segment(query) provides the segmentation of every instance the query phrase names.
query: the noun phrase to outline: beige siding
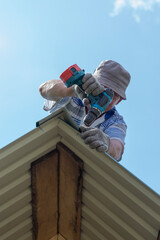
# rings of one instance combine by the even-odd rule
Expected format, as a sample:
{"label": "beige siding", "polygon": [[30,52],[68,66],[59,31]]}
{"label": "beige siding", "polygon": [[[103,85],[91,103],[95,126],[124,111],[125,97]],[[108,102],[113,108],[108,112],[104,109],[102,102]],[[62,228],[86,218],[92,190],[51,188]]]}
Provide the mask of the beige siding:
{"label": "beige siding", "polygon": [[83,187],[83,202],[82,211],[81,234],[81,240],[156,240],[160,226],[160,197],[154,192],[125,169],[118,163],[104,154],[92,150],[85,145],[79,135],[79,133],[63,121],[57,118],[52,119],[1,150],[0,154],[1,198],[1,204],[0,208],[1,214],[0,230],[1,240],[32,240],[32,225],[31,192],[30,186],[31,182],[30,173],[30,167],[31,163],[56,147],[56,143],[60,141],[68,147],[80,157],[84,162]]}
{"label": "beige siding", "polygon": [[[160,226],[160,197],[142,182],[126,170],[121,165],[104,154],[97,153],[96,151],[88,148],[79,137],[77,133],[65,128],[61,126],[62,131],[60,132],[63,138],[60,140],[65,144],[81,158],[84,160],[83,189],[82,225],[82,239],[102,240],[104,239],[115,240],[119,240],[123,239],[128,240],[156,240]],[[60,123],[60,125],[64,125],[64,123]]]}
{"label": "beige siding", "polygon": [[41,156],[52,150],[56,147],[56,143],[60,141],[60,137],[57,130],[57,121],[56,120],[50,124],[48,123],[43,125],[43,128],[37,128],[14,142],[10,144],[1,150],[0,155],[0,174],[1,178],[0,182],[1,186],[0,211],[1,220],[0,225],[0,240],[32,240],[32,218],[31,195],[31,176],[30,171],[31,167],[31,163]]}

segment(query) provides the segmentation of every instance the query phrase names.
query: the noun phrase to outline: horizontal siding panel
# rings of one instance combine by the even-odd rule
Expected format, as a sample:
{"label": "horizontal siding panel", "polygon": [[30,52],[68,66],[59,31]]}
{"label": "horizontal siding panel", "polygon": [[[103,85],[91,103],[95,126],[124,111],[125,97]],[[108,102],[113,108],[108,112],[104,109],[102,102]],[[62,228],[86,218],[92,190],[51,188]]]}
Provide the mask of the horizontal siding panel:
{"label": "horizontal siding panel", "polygon": [[111,240],[123,240],[123,239],[118,232],[116,228],[112,228],[110,224],[108,224],[108,221],[103,221],[103,217],[100,216],[91,209],[91,210],[87,207],[89,206],[83,206],[82,211],[82,215],[84,219],[92,225],[92,227],[96,228],[96,231],[100,233],[104,236]]}
{"label": "horizontal siding panel", "polygon": [[[88,145],[85,145],[83,140],[79,137],[80,134],[76,131],[71,128],[66,128],[66,126],[65,122],[60,121],[59,126],[61,126],[60,133],[63,137],[61,141],[73,151],[75,151],[78,156],[86,162],[90,159],[92,160],[91,166],[93,162],[93,164],[94,164],[101,169],[103,169],[107,174],[112,176],[112,178],[116,180],[127,189],[130,189],[132,193],[134,191],[135,195],[148,205],[152,205],[152,207],[156,212],[157,208],[160,208],[160,203],[158,194],[156,193],[137,178],[122,166],[110,157],[107,155],[103,153],[99,153],[95,150],[89,148]],[[83,149],[83,151],[80,150]]]}
{"label": "horizontal siding panel", "polygon": [[122,218],[131,227],[140,234],[143,234],[143,236],[146,240],[150,240],[155,233],[155,229],[153,228],[141,218],[133,211],[124,204],[119,199],[115,197],[106,189],[99,184],[92,178],[89,175],[85,174],[83,176],[83,183],[86,191],[98,200],[105,206],[110,209],[115,214],[120,218]]}
{"label": "horizontal siding panel", "polygon": [[152,226],[153,228],[158,227],[159,227],[160,223],[160,218],[159,214],[160,210],[160,207],[157,207],[156,210],[152,209],[152,205],[149,205],[145,202],[144,202],[135,195],[134,192],[130,192],[130,187],[126,188],[117,181],[111,176],[105,172],[105,171],[94,164],[88,159],[86,163],[85,161],[84,168],[88,175],[89,175],[94,179],[114,196],[122,202],[138,215],[141,218],[145,218],[148,224]]}
{"label": "horizontal siding panel", "polygon": [[[95,150],[89,148],[88,145],[85,145],[83,140],[79,137],[79,133],[74,130],[65,127],[66,124],[64,122],[60,122],[58,126],[61,126],[60,134],[64,137],[60,140],[73,151],[82,159],[83,159],[86,164],[89,163],[89,168],[93,164],[97,167],[103,170],[108,176],[112,176],[112,180],[113,179],[120,184],[119,185],[123,186],[124,189],[130,190],[137,199],[141,199],[142,202],[146,203],[146,205],[151,206],[154,211],[157,212],[157,209],[160,209],[160,202],[159,195],[154,192],[153,190],[148,187],[141,181],[114,160],[105,154],[103,153],[99,153]],[[83,151],[80,150],[83,149]]]}
{"label": "horizontal siding panel", "polygon": [[22,222],[14,228],[13,228],[9,230],[3,235],[1,236],[1,240],[17,240],[17,238],[23,236],[24,234],[32,229],[32,218],[30,218],[26,219],[26,220]]}
{"label": "horizontal siding panel", "polygon": [[31,176],[30,172],[26,171],[28,172],[25,173],[21,176],[15,180],[13,181],[2,189],[1,190],[1,202],[2,200],[1,204],[5,203],[5,202],[9,200],[7,199],[12,199],[13,197],[18,195],[20,192],[24,191],[24,189],[28,188],[31,184]]}
{"label": "horizontal siding panel", "polygon": [[[139,198],[141,201],[141,203],[145,203],[147,205],[144,207],[151,206],[152,206],[152,212],[153,214],[153,209],[156,213],[159,208],[160,210],[160,205],[159,196],[153,192],[149,189],[144,184],[142,191],[140,191],[139,184],[141,187],[141,182],[136,179],[132,175],[128,176],[128,172],[127,174],[124,168],[123,170],[124,170],[122,177],[117,174],[115,178],[115,171],[113,175],[113,169],[108,168],[108,162],[107,158],[105,163],[104,163],[101,158],[100,161],[94,158],[91,158],[86,160],[86,168],[90,171],[94,170],[98,173],[99,172],[100,174],[98,178],[99,179],[108,178],[112,184],[110,187],[114,185],[116,186],[118,184],[120,188],[121,192],[126,192],[128,196],[128,193],[132,194],[132,198],[136,203]],[[137,190],[133,189],[133,185],[137,184]],[[115,170],[118,166],[121,167],[118,163],[116,163],[115,168]],[[158,218],[160,217],[157,214]],[[129,180],[127,179],[130,178]],[[146,187],[145,189],[144,186]]]}
{"label": "horizontal siding panel", "polygon": [[[106,231],[108,225],[111,229],[113,229],[115,229],[118,234],[119,239],[125,237],[130,240],[147,240],[143,238],[136,232],[136,231],[127,225],[128,224],[114,214],[96,199],[86,192],[83,194],[86,195],[87,200],[85,199],[83,208],[82,209],[82,217],[83,217],[89,221],[95,228],[104,235],[108,236],[109,232],[107,233]],[[110,231],[110,239],[116,240],[117,238],[118,237],[114,237],[114,231],[112,230],[112,234]]]}
{"label": "horizontal siding panel", "polygon": [[44,145],[40,148],[35,150],[34,151],[29,153],[22,158],[20,160],[18,157],[18,161],[14,160],[16,161],[11,165],[9,166],[5,169],[0,172],[1,180],[1,187],[3,187],[15,180],[19,177],[21,177],[26,171],[30,170],[30,166],[32,162],[49,152],[54,149],[55,149],[57,143],[60,139],[59,135],[57,138],[53,139],[49,142]]}
{"label": "horizontal siding panel", "polygon": [[28,231],[27,233],[22,235],[22,236],[17,238],[17,240],[33,240],[33,235],[32,231]]}
{"label": "horizontal siding panel", "polygon": [[8,145],[0,150],[0,162],[1,170],[4,169],[16,161],[22,158],[29,153],[34,152],[35,149],[39,149],[44,146],[47,142],[49,142],[53,139],[55,139],[58,135],[58,133],[57,124],[59,120],[51,121],[50,123],[46,124],[43,125],[43,129],[42,127],[36,128],[30,132],[13,142]]}
{"label": "horizontal siding panel", "polygon": [[[111,211],[118,220],[116,221],[119,225],[119,232],[117,232],[122,239],[126,240],[130,239],[141,240],[156,240],[160,224],[160,197],[142,182],[125,169],[118,163],[103,154],[99,154],[94,150],[88,148],[79,137],[76,131],[73,135],[70,130],[61,127],[61,135],[64,137],[60,140],[81,158],[84,162],[83,187],[84,187],[83,194],[82,222],[86,221],[84,226],[82,223],[82,229],[84,240],[86,236],[91,239],[102,239],[98,234],[102,235],[102,231],[98,231],[97,227],[100,221],[93,225],[93,219],[84,212],[85,207],[93,213],[96,217],[99,213],[99,219],[102,220],[102,213],[105,218],[107,214],[100,211],[98,204],[102,204],[101,206]],[[104,222],[107,226],[111,226],[109,221],[104,218]],[[96,205],[91,203],[91,199],[93,196],[95,203],[98,199],[98,202]],[[119,224],[119,219],[123,221],[126,225],[124,226]],[[90,198],[86,198],[85,193],[90,194]],[[90,228],[87,228],[87,223],[89,224]],[[107,234],[102,237],[106,239]],[[131,232],[127,232],[127,227]],[[93,232],[91,231],[91,227],[93,227]],[[110,240],[113,240],[110,235]],[[66,123],[61,123],[62,125]],[[115,219],[113,218],[113,223]],[[113,226],[111,228],[113,231]],[[93,233],[95,231],[98,233]],[[116,226],[114,226],[115,230]]]}
{"label": "horizontal siding panel", "polygon": [[0,223],[0,235],[5,234],[7,232],[11,229],[15,227],[25,220],[26,219],[28,219],[32,214],[32,209],[31,204],[27,204],[25,207],[19,210],[13,214],[11,215]]}
{"label": "horizontal siding panel", "polygon": [[86,233],[84,233],[81,229],[81,238],[79,239],[84,240],[93,240],[91,238],[86,235]]}
{"label": "horizontal siding panel", "polygon": [[[84,219],[82,219],[81,224],[81,228],[84,233],[84,235],[85,235],[89,236],[91,240],[112,240],[110,239],[106,236],[102,235],[99,231],[97,231],[95,227],[91,226],[93,225],[91,224],[87,221]],[[85,240],[85,238],[83,239]]]}
{"label": "horizontal siding panel", "polygon": [[0,231],[1,239],[10,240],[8,239],[16,240],[21,239],[23,240],[32,239],[32,222],[31,191],[31,176],[30,171],[31,167],[31,163],[44,155],[49,152],[56,148],[56,144],[60,141],[61,136],[58,134],[58,130],[57,126],[59,119],[55,121],[51,121],[45,124],[41,127],[35,129],[29,133],[18,139],[4,148],[0,150],[0,173],[1,179],[0,183],[1,191],[1,203],[0,210],[1,214]]}
{"label": "horizontal siding panel", "polygon": [[31,201],[31,191],[32,190],[28,189],[24,191],[19,194],[15,197],[11,199],[0,207],[1,217],[2,215],[1,220],[3,220],[7,218],[18,211],[22,208],[26,206],[26,204],[30,203]]}

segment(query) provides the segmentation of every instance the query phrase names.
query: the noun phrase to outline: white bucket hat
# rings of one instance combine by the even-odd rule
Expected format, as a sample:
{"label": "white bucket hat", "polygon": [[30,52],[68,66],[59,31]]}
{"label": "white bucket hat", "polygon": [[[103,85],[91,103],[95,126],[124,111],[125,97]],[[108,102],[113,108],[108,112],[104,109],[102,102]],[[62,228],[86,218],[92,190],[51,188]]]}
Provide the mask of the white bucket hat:
{"label": "white bucket hat", "polygon": [[115,92],[124,99],[126,99],[126,95],[125,93],[126,89],[129,84],[131,76],[130,76],[129,72],[124,69],[120,64],[114,61],[110,60],[106,60],[100,63],[100,64],[95,71],[93,75],[102,85],[112,89]]}

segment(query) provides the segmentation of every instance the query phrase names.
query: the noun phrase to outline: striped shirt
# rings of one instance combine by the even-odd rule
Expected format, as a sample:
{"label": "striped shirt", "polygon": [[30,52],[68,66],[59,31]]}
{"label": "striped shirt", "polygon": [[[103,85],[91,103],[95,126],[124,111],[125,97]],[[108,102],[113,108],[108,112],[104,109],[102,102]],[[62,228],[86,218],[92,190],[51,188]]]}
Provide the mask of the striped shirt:
{"label": "striped shirt", "polygon": [[[104,114],[98,119],[89,127],[95,127],[100,129],[110,137],[110,139],[116,139],[120,141],[124,146],[125,142],[125,139],[127,126],[123,119],[123,118],[117,111],[115,107],[114,108],[105,114]],[[50,113],[52,113],[58,109],[62,107],[65,107],[70,114],[72,118],[77,124],[79,126],[83,125],[83,120],[86,114],[85,110],[85,106],[83,104],[81,100],[75,97],[68,97],[60,99],[55,105],[54,105],[50,111]]]}

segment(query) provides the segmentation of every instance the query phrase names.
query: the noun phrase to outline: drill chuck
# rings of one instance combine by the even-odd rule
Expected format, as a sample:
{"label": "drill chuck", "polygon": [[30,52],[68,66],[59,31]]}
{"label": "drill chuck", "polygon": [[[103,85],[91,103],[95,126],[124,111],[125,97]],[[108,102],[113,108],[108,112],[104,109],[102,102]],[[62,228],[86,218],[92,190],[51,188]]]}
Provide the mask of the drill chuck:
{"label": "drill chuck", "polygon": [[100,116],[101,112],[98,108],[96,108],[92,107],[89,111],[87,115],[86,115],[84,119],[84,123],[88,128],[97,118],[97,116]]}

